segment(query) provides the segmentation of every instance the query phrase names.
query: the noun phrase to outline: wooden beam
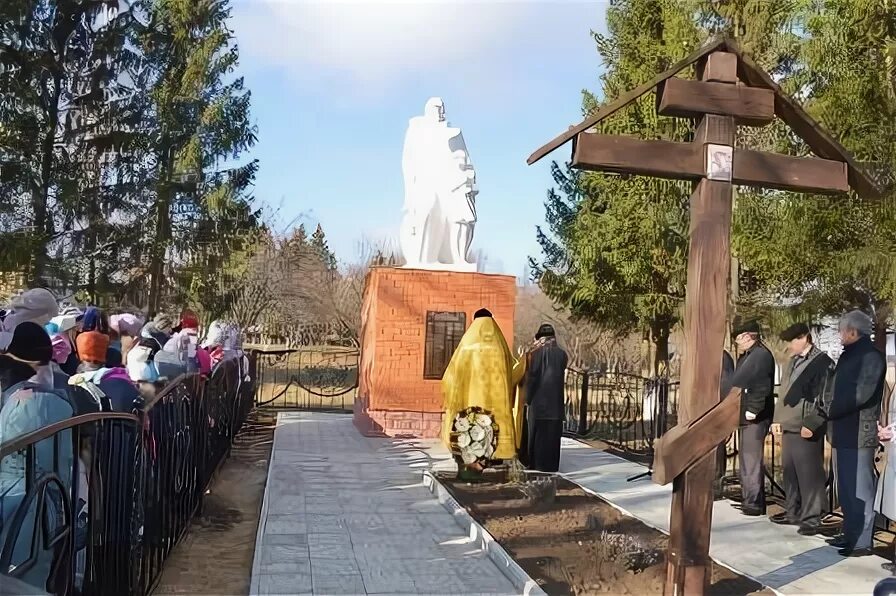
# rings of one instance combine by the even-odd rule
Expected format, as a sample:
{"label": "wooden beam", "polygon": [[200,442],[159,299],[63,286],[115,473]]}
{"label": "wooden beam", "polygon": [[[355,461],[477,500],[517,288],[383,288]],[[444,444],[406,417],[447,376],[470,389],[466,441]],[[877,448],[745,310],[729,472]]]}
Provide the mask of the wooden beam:
{"label": "wooden beam", "polygon": [[847,164],[841,161],[815,158],[803,158],[758,151],[737,149],[734,153],[733,162],[733,180],[736,184],[799,192],[810,192],[826,194],[845,193],[850,189]]}
{"label": "wooden beam", "polygon": [[655,444],[655,450],[652,479],[658,484],[663,485],[668,484],[707,454],[713,451],[736,430],[740,417],[741,388],[734,388],[722,402],[717,403],[697,419],[685,424],[679,425],[667,431]]}
{"label": "wooden beam", "polygon": [[739,124],[758,126],[765,125],[773,121],[775,114],[775,105],[774,92],[764,88],[757,88],[714,82],[688,80],[672,77],[660,84],[657,90],[658,103],[657,112],[662,115],[679,117],[698,118],[705,114],[711,114],[735,117]]}
{"label": "wooden beam", "polygon": [[580,133],[576,138],[573,150],[572,167],[586,170],[654,176],[674,179],[697,180],[704,175],[703,148],[693,143],[682,143],[658,140],[643,140],[631,137],[588,133]]}
{"label": "wooden beam", "polygon": [[570,126],[566,132],[562,133],[532,153],[526,162],[530,165],[534,163],[583,132],[589,129],[652,90],[661,82],[673,76],[703,57],[717,49],[726,47],[726,41],[723,37],[711,40],[677,63],[651,80],[630,91],[619,96],[612,101],[602,106],[587,118],[575,126]]}
{"label": "wooden beam", "polygon": [[[681,366],[681,399],[679,405],[679,420],[684,425],[696,420],[718,403],[721,373],[721,361],[726,325],[733,187],[729,182],[709,180],[704,178],[696,186],[690,202],[690,235],[687,281],[683,328],[685,341]],[[709,551],[714,482],[716,473],[716,450],[712,450],[674,479],[670,518],[670,535],[667,559],[667,578],[664,590],[665,596],[703,596],[710,568]],[[703,147],[706,143],[734,146],[736,126],[733,117],[707,114],[700,120],[693,144]]]}
{"label": "wooden beam", "polygon": [[736,54],[722,51],[716,51],[701,59],[697,64],[697,78],[704,81],[711,82],[717,82],[733,84],[737,82],[737,62],[738,58]]}
{"label": "wooden beam", "polygon": [[813,153],[821,158],[845,162],[848,166],[848,175],[851,188],[862,198],[881,198],[883,191],[878,184],[865,170],[849,151],[838,142],[795,101],[787,95],[771,77],[748,56],[744,54],[735,40],[726,40],[724,45],[731,52],[739,54],[738,77],[753,87],[765,87],[775,92],[775,113],[782,120],[809,146]]}

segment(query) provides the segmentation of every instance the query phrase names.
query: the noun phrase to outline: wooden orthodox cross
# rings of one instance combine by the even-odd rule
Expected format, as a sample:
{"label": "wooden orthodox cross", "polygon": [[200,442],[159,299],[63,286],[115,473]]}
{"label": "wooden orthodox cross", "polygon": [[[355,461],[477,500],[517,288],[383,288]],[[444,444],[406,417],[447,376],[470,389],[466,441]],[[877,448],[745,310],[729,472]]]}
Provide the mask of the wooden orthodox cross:
{"label": "wooden orthodox cross", "polygon": [[[815,193],[843,193],[852,189],[864,197],[879,197],[879,190],[850,155],[794,102],[729,39],[712,41],[650,82],[600,108],[595,114],[539,149],[529,159],[530,165],[568,141],[573,140],[572,166],[583,169],[695,181],[690,203],[690,233],[684,321],[685,342],[677,425],[657,441],[652,479],[659,484],[673,483],[666,585],[666,595],[702,595],[709,578],[709,549],[716,448],[737,429],[740,412],[740,389],[734,388],[725,400],[719,401],[721,358],[725,337],[733,188],[735,184]],[[655,88],[658,114],[696,119],[697,127],[691,144],[589,133],[590,128]],[[735,147],[736,125],[763,126],[778,117],[809,145],[816,157],[794,157]],[[674,77],[691,64],[696,64],[696,81]]]}

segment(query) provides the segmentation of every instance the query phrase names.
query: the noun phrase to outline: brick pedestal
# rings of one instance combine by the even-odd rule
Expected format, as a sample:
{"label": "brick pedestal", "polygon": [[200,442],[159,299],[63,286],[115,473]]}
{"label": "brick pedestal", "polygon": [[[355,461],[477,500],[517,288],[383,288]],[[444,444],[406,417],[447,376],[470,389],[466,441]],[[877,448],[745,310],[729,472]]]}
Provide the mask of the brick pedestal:
{"label": "brick pedestal", "polygon": [[508,341],[512,346],[516,283],[515,277],[468,272],[432,271],[400,268],[378,267],[368,272],[363,300],[359,390],[354,406],[354,423],[364,435],[427,438],[437,437],[440,430],[443,410],[440,381],[423,379],[427,312],[462,312],[466,314],[466,327],[472,323],[474,312],[481,308],[489,308]]}

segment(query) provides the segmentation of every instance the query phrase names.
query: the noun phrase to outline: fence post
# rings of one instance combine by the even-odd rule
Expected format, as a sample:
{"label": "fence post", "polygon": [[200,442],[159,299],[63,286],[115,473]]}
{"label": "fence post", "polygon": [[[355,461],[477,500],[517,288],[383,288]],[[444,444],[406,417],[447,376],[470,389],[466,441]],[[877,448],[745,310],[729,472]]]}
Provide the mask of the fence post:
{"label": "fence post", "polygon": [[582,375],[582,379],[579,408],[579,416],[578,433],[581,437],[586,434],[588,430],[588,423],[587,419],[588,415],[588,402],[589,380],[589,371],[585,370]]}

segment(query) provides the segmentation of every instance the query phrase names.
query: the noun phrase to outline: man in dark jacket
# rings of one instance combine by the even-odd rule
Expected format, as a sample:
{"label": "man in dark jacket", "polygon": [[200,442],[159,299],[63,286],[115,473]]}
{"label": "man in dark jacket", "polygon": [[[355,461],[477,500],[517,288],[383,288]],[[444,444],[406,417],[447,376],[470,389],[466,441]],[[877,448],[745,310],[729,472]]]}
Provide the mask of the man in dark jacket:
{"label": "man in dark jacket", "polygon": [[778,403],[775,409],[772,433],[782,436],[783,475],[785,495],[785,511],[770,518],[774,523],[799,525],[799,534],[812,536],[818,532],[826,500],[824,460],[824,440],[825,420],[821,413],[821,405],[828,402],[832,384],[833,361],[814,345],[807,324],[799,323],[784,330],[779,337],[788,343],[791,356],[782,374]]}
{"label": "man in dark jacket", "polygon": [[873,503],[875,496],[874,458],[878,443],[877,428],[883,393],[886,368],[884,355],[874,347],[870,337],[873,327],[871,318],[859,311],[851,311],[842,318],[839,325],[841,342],[844,348],[834,372],[833,394],[826,412],[829,423],[829,439],[834,452],[838,493],[844,518],[842,534],[829,542],[841,548],[840,554],[844,556],[863,556],[871,554],[874,517]]}
{"label": "man in dark jacket", "polygon": [[764,463],[764,447],[774,408],[774,387],[775,361],[771,353],[760,340],[761,330],[758,321],[749,321],[735,326],[734,339],[740,352],[735,371],[731,378],[731,386],[742,388],[741,407],[741,418],[739,432],[739,471],[742,494],[742,514],[750,516],[765,515],[766,506],[764,487],[765,468]]}
{"label": "man in dark jacket", "polygon": [[569,358],[565,351],[557,345],[553,326],[544,323],[535,335],[536,345],[528,355],[529,360],[526,369],[526,390],[528,437],[528,462],[531,469],[546,472],[557,472],[559,468],[564,409],[565,372]]}

